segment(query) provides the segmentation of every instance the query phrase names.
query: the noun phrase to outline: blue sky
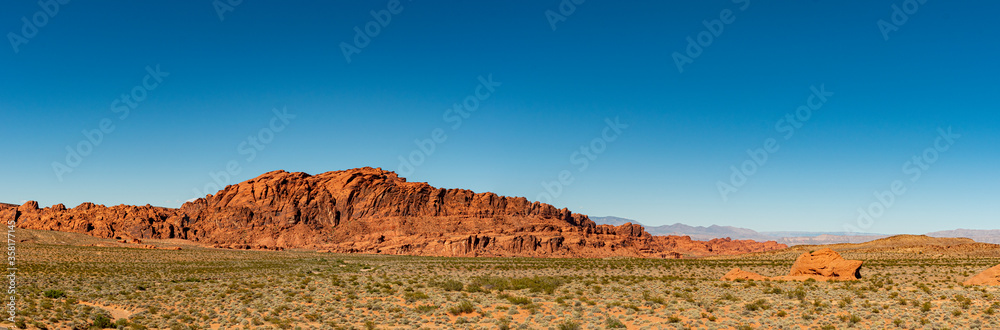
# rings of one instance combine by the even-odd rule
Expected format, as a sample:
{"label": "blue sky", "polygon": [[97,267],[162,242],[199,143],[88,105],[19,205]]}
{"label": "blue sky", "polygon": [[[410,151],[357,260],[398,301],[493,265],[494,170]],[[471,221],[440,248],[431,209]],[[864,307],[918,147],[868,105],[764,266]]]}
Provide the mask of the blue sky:
{"label": "blue sky", "polygon": [[[0,6],[0,30],[9,42],[0,48],[0,135],[6,146],[0,170],[0,201],[38,200],[42,204],[148,204],[175,207],[220,183],[236,183],[275,169],[316,173],[366,166],[400,170],[400,157],[423,161],[404,173],[409,180],[546,201],[584,214],[624,216],[650,224],[732,225],[762,230],[844,231],[846,224],[867,232],[914,233],[957,228],[993,229],[1000,219],[996,190],[1000,116],[997,108],[1000,28],[993,16],[1000,6],[992,2],[892,1],[802,2],[725,1],[669,2],[550,1],[394,2],[243,1],[229,8],[228,1],[116,2],[98,0],[61,3],[6,2]],[[753,161],[747,150],[764,149],[770,138],[777,147],[764,162],[755,163],[734,180],[733,170]],[[787,140],[787,117],[810,103],[816,107]],[[454,103],[471,105],[457,129]],[[87,155],[67,161],[67,147]],[[951,127],[951,137],[938,142],[939,130]],[[368,25],[371,36],[354,39]],[[358,50],[346,58],[343,44]],[[822,103],[812,89],[825,91]],[[679,70],[675,58],[688,57]],[[934,162],[911,163],[914,156]]]}

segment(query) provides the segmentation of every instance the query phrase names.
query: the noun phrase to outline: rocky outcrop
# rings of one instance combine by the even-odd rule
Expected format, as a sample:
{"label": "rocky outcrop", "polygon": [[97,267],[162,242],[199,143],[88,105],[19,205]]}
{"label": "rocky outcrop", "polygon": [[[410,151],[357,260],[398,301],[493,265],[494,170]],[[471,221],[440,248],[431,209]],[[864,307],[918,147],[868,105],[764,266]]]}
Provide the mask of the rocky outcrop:
{"label": "rocky outcrop", "polygon": [[855,280],[861,278],[860,271],[863,262],[856,260],[847,260],[843,258],[836,252],[827,248],[820,250],[804,253],[797,258],[788,275],[784,276],[769,277],[735,268],[722,277],[722,281],[743,280],[764,280],[787,281],[803,281],[811,279],[819,281],[842,280]]}
{"label": "rocky outcrop", "polygon": [[993,267],[988,269],[970,278],[962,283],[965,285],[988,285],[993,286],[1000,285],[1000,265]]}
{"label": "rocky outcrop", "polygon": [[244,182],[226,187],[215,194],[186,203],[180,209],[122,205],[109,207],[87,203],[68,209],[61,204],[39,209],[37,202],[28,202],[12,211],[0,206],[0,212],[9,212],[21,228],[65,231],[129,241],[135,240],[180,238],[222,248],[243,249],[310,249],[346,253],[366,253],[453,256],[607,257],[618,256],[669,258],[767,251],[786,247],[777,243],[719,239],[698,242],[684,236],[652,236],[639,225],[625,224],[619,226],[597,225],[586,216],[520,197],[505,197],[490,193],[475,193],[469,190],[436,188],[424,183],[408,182],[394,173],[374,168],[360,168],[314,175],[274,171]]}
{"label": "rocky outcrop", "polygon": [[856,260],[847,260],[843,258],[836,252],[828,248],[824,248],[813,252],[803,254],[798,257],[792,267],[788,276],[793,277],[799,276],[812,277],[820,277],[824,279],[845,280],[853,280],[861,278],[860,271],[863,262]]}

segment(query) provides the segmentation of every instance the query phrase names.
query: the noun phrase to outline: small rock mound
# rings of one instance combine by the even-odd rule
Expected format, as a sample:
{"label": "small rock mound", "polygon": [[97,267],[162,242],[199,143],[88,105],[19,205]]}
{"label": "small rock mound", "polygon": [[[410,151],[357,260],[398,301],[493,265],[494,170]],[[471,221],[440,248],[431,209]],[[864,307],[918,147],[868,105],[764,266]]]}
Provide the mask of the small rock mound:
{"label": "small rock mound", "polygon": [[1000,285],[1000,265],[999,265],[986,270],[981,273],[974,276],[962,283],[965,285],[994,285],[992,286]]}
{"label": "small rock mound", "polygon": [[761,281],[768,280],[768,278],[762,275],[755,273],[747,271],[742,270],[738,267],[733,269],[723,276],[721,280],[725,281],[746,280],[750,280]]}
{"label": "small rock mound", "polygon": [[[828,248],[802,254],[795,261],[788,276],[769,277],[735,268],[722,277],[722,281],[746,280],[803,281],[813,279],[818,281],[839,280],[853,280],[860,279],[860,269],[863,262],[856,260],[847,260],[843,258],[836,252]],[[1000,266],[996,267],[997,275],[1000,275]]]}

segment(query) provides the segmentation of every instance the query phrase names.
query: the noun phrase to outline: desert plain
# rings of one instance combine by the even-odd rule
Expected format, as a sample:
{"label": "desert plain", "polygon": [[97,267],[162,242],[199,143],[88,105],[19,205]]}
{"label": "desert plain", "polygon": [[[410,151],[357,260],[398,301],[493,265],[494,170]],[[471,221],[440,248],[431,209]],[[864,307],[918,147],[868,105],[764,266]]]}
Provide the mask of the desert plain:
{"label": "desert plain", "polygon": [[830,245],[847,259],[863,260],[860,279],[845,281],[721,281],[721,277],[735,267],[767,276],[786,275],[798,255],[821,247],[799,246],[767,252],[688,259],[667,259],[623,257],[599,258],[445,257],[329,253],[294,249],[282,251],[218,249],[178,239],[146,240],[151,249],[77,233],[19,229],[18,317],[2,326],[32,329],[423,329],[839,329],[994,329],[999,327],[1000,293],[997,286],[962,285],[965,280],[1000,263],[1000,248],[966,239],[944,239],[921,236],[898,236],[868,243]]}

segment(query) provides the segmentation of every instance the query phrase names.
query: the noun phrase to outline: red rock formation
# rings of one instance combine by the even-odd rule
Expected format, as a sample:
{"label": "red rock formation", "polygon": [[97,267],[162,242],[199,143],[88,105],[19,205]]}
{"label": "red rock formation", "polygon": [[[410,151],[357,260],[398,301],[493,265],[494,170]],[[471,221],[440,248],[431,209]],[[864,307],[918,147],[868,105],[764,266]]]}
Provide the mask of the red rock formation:
{"label": "red rock formation", "polygon": [[85,203],[68,210],[61,204],[39,210],[37,202],[29,202],[10,212],[22,228],[77,232],[99,237],[126,240],[180,238],[232,249],[270,249],[303,248],[345,253],[370,253],[451,256],[499,256],[588,257],[624,256],[668,258],[767,251],[787,247],[776,243],[717,239],[706,242],[675,236],[652,236],[639,225],[627,224],[621,226],[597,225],[586,216],[520,197],[505,197],[490,193],[475,193],[469,190],[435,188],[425,183],[408,182],[394,173],[371,167],[313,175],[274,171],[235,185],[228,186],[217,193],[185,204],[179,209],[121,205],[110,207]]}
{"label": "red rock formation", "polygon": [[993,286],[1000,285],[1000,265],[993,267],[986,270],[981,273],[974,276],[962,283],[965,285],[989,285]]}
{"label": "red rock formation", "polygon": [[177,210],[150,206],[134,206],[120,205],[108,208],[102,205],[97,205],[90,203],[84,203],[72,209],[67,209],[61,203],[48,208],[38,209],[38,203],[30,200],[13,211],[13,216],[17,219],[18,227],[30,229],[50,230],[83,233],[102,238],[126,239],[141,238],[185,238],[181,229],[186,225],[181,214]]}
{"label": "red rock formation", "polygon": [[751,279],[758,280],[793,281],[804,281],[810,279],[814,279],[818,281],[841,280],[855,280],[861,278],[860,271],[863,262],[855,260],[845,260],[836,252],[828,248],[815,251],[804,253],[798,257],[792,267],[788,276],[767,277],[735,268],[725,275],[721,280]]}
{"label": "red rock formation", "polygon": [[808,276],[806,277],[819,276],[827,279],[846,280],[853,280],[861,278],[860,271],[863,262],[856,260],[845,260],[836,252],[828,248],[824,248],[810,253],[804,253],[798,257],[792,267],[788,276]]}

